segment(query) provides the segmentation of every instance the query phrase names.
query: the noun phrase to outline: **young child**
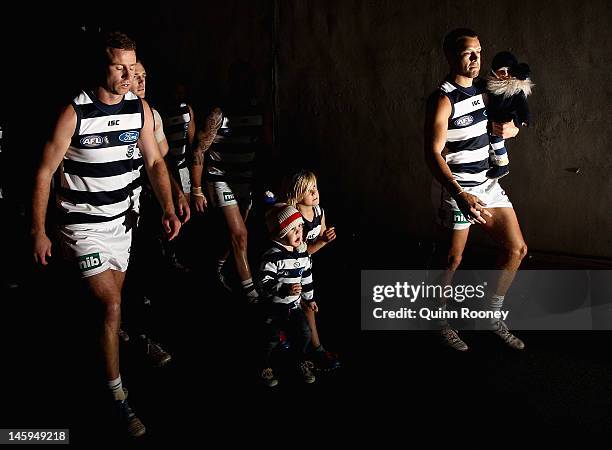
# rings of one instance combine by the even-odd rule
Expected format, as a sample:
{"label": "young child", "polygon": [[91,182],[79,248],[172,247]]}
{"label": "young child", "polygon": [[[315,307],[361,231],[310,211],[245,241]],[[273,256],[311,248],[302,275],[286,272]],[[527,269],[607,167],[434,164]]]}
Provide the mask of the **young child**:
{"label": "young child", "polygon": [[[492,62],[492,69],[487,79],[488,102],[487,109],[487,114],[489,121],[503,123],[512,120],[517,127],[529,126],[530,116],[527,100],[534,85],[530,79],[530,70],[528,64],[520,63],[512,53],[504,51],[495,55]],[[499,179],[509,173],[509,161],[505,145],[504,139],[489,132],[490,148],[489,152],[491,169],[487,173],[487,177],[491,179]]]}
{"label": "young child", "polygon": [[290,336],[293,342],[293,350],[298,360],[298,366],[306,383],[312,383],[316,380],[313,373],[314,365],[305,358],[311,339],[311,332],[304,314],[305,310],[317,311],[318,307],[314,300],[311,265],[311,258],[307,251],[302,235],[303,221],[302,216],[296,208],[285,204],[277,204],[266,213],[266,223],[272,239],[272,247],[262,255],[261,266],[261,305],[265,308],[266,342],[262,363],[261,381],[269,387],[277,386],[278,382],[271,367],[271,356],[274,349],[279,343],[279,333],[283,331]]}
{"label": "young child", "polygon": [[[319,194],[317,186],[317,180],[315,174],[309,171],[302,171],[295,174],[291,180],[287,195],[287,203],[298,208],[304,220],[304,240],[307,245],[308,252],[311,256],[336,238],[334,227],[326,228],[324,211],[319,204]],[[327,352],[321,343],[318,334],[315,317],[315,311],[307,309],[305,314],[312,333],[312,345],[317,364],[322,370],[331,370],[340,366],[337,356],[331,352]]]}

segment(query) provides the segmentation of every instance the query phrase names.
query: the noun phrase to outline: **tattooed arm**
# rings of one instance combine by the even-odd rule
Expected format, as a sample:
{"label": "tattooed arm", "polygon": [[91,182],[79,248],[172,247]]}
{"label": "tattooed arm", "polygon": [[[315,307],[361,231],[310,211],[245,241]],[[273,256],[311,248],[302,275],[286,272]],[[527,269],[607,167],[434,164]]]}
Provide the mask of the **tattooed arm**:
{"label": "tattooed arm", "polygon": [[202,130],[199,131],[197,138],[198,144],[193,147],[193,155],[191,167],[192,197],[197,211],[203,212],[207,206],[206,198],[202,190],[202,174],[204,167],[204,154],[209,149],[213,142],[217,132],[222,123],[222,113],[221,109],[217,107],[207,116]]}

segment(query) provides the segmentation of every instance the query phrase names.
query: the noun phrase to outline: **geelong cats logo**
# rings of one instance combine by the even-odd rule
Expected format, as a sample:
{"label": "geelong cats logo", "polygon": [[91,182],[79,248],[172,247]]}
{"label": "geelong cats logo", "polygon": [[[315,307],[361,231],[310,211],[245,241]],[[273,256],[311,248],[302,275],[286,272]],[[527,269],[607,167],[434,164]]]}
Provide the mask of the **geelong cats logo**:
{"label": "geelong cats logo", "polygon": [[136,146],[135,144],[132,144],[128,146],[128,149],[126,155],[127,158],[131,158],[132,157]]}

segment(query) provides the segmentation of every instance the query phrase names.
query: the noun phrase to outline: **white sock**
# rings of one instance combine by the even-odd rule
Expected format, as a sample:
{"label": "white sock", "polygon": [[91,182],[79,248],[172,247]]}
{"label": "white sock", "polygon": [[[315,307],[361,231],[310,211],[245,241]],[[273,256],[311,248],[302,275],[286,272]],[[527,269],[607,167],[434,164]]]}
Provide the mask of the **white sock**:
{"label": "white sock", "polygon": [[258,294],[255,288],[252,278],[249,278],[249,279],[241,281],[241,283],[244,292],[247,297],[258,297]]}
{"label": "white sock", "polygon": [[108,382],[108,386],[112,393],[114,398],[116,401],[120,401],[125,400],[125,396],[122,385],[121,377],[119,374],[119,377],[113,380],[109,380]]}
{"label": "white sock", "polygon": [[[494,312],[499,312],[503,306],[503,302],[505,297],[502,295],[493,294],[490,298],[489,301],[489,309]],[[494,325],[501,319],[498,319],[491,317],[490,321],[492,325]]]}

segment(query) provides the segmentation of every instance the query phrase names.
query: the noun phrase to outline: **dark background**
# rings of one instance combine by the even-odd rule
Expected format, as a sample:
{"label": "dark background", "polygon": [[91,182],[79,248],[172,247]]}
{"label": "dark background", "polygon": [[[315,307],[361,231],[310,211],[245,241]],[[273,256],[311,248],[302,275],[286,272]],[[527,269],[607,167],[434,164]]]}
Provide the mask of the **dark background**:
{"label": "dark background", "polygon": [[[465,25],[478,31],[483,48],[482,75],[496,52],[509,49],[531,66],[536,87],[530,101],[534,124],[508,143],[512,171],[502,182],[515,206],[531,253],[524,268],[609,268],[612,255],[611,177],[612,159],[606,145],[610,139],[610,14],[607,1],[507,1],[264,1],[228,0],[134,5],[82,5],[55,3],[51,6],[16,5],[11,14],[3,14],[0,41],[2,55],[1,114],[4,131],[0,168],[5,194],[2,223],[3,278],[19,280],[19,288],[2,290],[6,359],[4,382],[10,393],[3,412],[7,426],[70,426],[85,443],[103,429],[96,408],[100,397],[92,387],[95,370],[83,308],[65,292],[62,270],[34,272],[28,262],[26,231],[32,172],[59,108],[71,98],[87,64],[87,33],[118,29],[134,37],[149,72],[148,97],[155,103],[176,77],[188,83],[196,117],[206,111],[226,88],[228,68],[236,61],[247,61],[257,75],[257,93],[275,113],[275,140],[280,152],[279,173],[300,163],[315,170],[330,223],[338,226],[338,241],[321,260],[320,284],[329,312],[323,330],[344,359],[343,372],[323,379],[313,390],[288,386],[276,393],[261,392],[251,380],[244,309],[216,290],[205,274],[209,246],[195,227],[211,225],[205,218],[195,223],[187,240],[203,239],[188,255],[199,272],[186,280],[157,281],[159,298],[178,298],[157,313],[172,323],[161,334],[172,349],[176,364],[167,372],[150,371],[135,363],[127,366],[134,399],[156,440],[175,439],[176,433],[200,429],[204,410],[215,415],[213,425],[247,427],[253,433],[286,428],[293,420],[316,430],[338,427],[338,416],[371,423],[371,416],[398,402],[413,426],[436,428],[437,419],[450,431],[524,427],[539,432],[597,432],[610,426],[609,354],[607,333],[523,333],[528,348],[521,355],[508,352],[489,336],[466,335],[473,351],[466,357],[443,350],[429,334],[359,332],[359,269],[424,268],[432,247],[432,210],[429,198],[430,175],[422,159],[424,100],[448,72],[440,44],[446,31]],[[495,261],[487,237],[474,232],[474,246],[464,264],[487,267]]]}
{"label": "dark background", "polygon": [[[325,203],[365,234],[379,229],[423,239],[431,237],[430,174],[424,167],[422,158],[424,101],[448,71],[440,43],[447,30],[465,25],[478,31],[483,48],[483,76],[496,52],[509,49],[531,66],[536,87],[530,101],[534,124],[508,143],[512,175],[502,181],[518,212],[527,243],[532,250],[612,258],[612,214],[607,210],[612,202],[611,157],[606,147],[610,139],[609,114],[610,15],[608,1],[502,1],[315,1],[229,0],[221,2],[148,2],[144,5],[96,9],[91,5],[42,7],[36,18],[30,13],[3,15],[2,39],[4,94],[16,100],[2,103],[4,114],[19,122],[19,154],[14,156],[20,166],[39,152],[39,131],[53,119],[54,108],[64,104],[77,83],[87,59],[81,28],[121,29],[136,39],[150,75],[148,95],[154,104],[175,76],[187,81],[196,113],[202,114],[226,87],[228,69],[236,60],[249,63],[257,75],[257,94],[276,112],[276,140],[286,158],[306,161],[320,173]],[[39,119],[35,126],[22,120],[35,107]]]}

